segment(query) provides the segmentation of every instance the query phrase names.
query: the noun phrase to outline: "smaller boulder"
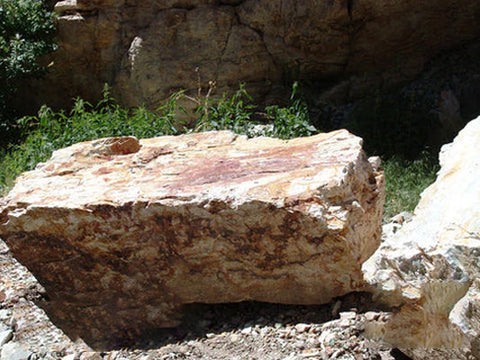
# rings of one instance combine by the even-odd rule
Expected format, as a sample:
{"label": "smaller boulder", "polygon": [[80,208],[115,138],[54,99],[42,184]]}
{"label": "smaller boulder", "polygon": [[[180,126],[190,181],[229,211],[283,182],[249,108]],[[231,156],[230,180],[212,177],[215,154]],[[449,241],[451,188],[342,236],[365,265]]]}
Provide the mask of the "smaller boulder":
{"label": "smaller boulder", "polygon": [[441,169],[435,183],[425,190],[411,222],[407,222],[397,233],[387,239],[369,260],[362,265],[366,281],[372,285],[373,292],[388,305],[397,308],[386,324],[372,323],[368,330],[371,336],[382,338],[395,347],[399,347],[415,359],[480,359],[480,149],[480,118],[470,122],[458,135],[453,143],[443,146],[440,156]]}

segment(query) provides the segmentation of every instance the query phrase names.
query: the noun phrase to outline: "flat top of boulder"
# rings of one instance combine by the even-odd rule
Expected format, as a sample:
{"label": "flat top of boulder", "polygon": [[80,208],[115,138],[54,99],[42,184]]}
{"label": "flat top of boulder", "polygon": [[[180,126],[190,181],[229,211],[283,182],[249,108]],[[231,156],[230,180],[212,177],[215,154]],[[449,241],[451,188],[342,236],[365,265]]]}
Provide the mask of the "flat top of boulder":
{"label": "flat top of boulder", "polygon": [[56,206],[72,208],[92,204],[110,204],[115,205],[136,201],[151,201],[165,203],[182,201],[193,202],[197,199],[230,199],[234,202],[252,199],[275,203],[291,196],[304,198],[310,196],[315,189],[340,186],[362,152],[362,140],[343,129],[310,137],[282,140],[264,137],[251,139],[226,131],[198,133],[139,140],[133,137],[108,138],[80,143],[54,152],[50,160],[37,166],[35,170],[22,174],[17,181],[15,187],[4,200],[8,205],[19,204]]}

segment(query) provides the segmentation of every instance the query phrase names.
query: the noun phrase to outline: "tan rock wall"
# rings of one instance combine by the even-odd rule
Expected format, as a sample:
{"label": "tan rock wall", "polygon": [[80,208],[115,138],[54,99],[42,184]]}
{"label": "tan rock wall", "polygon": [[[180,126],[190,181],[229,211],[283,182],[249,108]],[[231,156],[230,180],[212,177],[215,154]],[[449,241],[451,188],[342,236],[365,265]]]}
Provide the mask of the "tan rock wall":
{"label": "tan rock wall", "polygon": [[[143,104],[155,109],[172,91],[180,89],[197,90],[196,67],[200,69],[204,87],[211,80],[216,81],[219,87],[217,93],[238,88],[239,81],[246,82],[249,90],[257,99],[275,102],[283,85],[297,79],[308,81],[328,81],[347,78],[351,75],[374,78],[377,84],[392,83],[411,78],[420,72],[426,61],[439,52],[476,39],[480,34],[480,5],[477,1],[461,2],[452,0],[430,1],[376,1],[260,0],[229,1],[203,0],[163,1],[159,2],[126,0],[110,1],[67,0],[57,4],[59,30],[58,37],[60,49],[53,57],[54,65],[46,81],[32,85],[28,94],[34,104],[48,103],[57,106],[65,106],[71,97],[79,95],[89,100],[98,100],[104,83],[111,84],[122,103],[129,106]],[[370,89],[354,82],[346,92],[361,94]]]}

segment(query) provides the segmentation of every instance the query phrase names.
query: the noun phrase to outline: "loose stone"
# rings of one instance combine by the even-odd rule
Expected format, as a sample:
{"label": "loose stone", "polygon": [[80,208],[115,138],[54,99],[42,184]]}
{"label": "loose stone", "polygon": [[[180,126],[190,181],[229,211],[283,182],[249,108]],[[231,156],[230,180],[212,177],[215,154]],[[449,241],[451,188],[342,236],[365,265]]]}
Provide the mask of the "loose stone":
{"label": "loose stone", "polygon": [[13,334],[12,330],[6,330],[0,332],[0,347],[12,339],[13,335]]}

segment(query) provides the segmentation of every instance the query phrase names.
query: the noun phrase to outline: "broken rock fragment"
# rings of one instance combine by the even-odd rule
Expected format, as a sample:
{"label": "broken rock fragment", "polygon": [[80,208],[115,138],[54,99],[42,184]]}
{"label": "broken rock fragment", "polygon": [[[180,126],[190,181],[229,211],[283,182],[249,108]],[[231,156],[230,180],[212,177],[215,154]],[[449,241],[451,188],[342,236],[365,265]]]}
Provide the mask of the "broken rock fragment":
{"label": "broken rock fragment", "polygon": [[45,288],[48,298],[42,305],[54,321],[72,337],[81,337],[90,345],[99,348],[115,345],[117,341],[133,338],[150,329],[176,325],[181,317],[181,306],[190,303],[221,303],[251,300],[290,304],[319,304],[363,287],[361,265],[379,246],[384,192],[383,174],[371,165],[362,150],[361,139],[343,130],[289,141],[267,138],[250,139],[225,131],[161,137],[139,141],[132,137],[103,139],[81,143],[56,151],[49,161],[22,175],[0,209],[0,234],[18,260],[29,268]]}

